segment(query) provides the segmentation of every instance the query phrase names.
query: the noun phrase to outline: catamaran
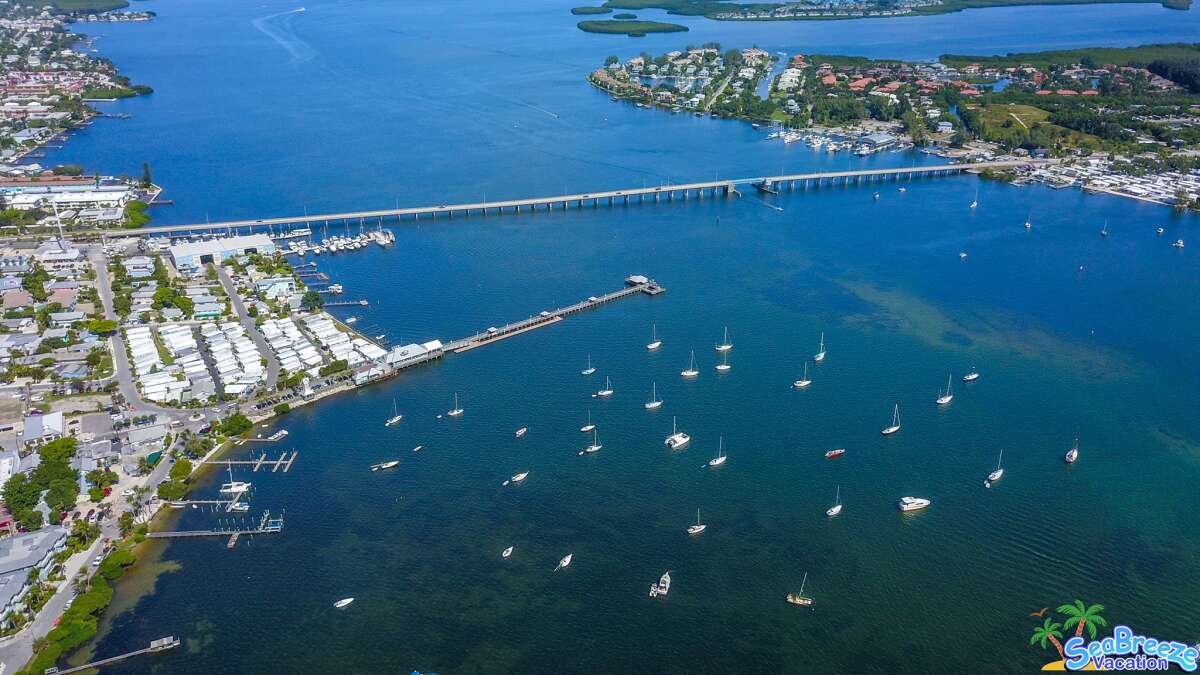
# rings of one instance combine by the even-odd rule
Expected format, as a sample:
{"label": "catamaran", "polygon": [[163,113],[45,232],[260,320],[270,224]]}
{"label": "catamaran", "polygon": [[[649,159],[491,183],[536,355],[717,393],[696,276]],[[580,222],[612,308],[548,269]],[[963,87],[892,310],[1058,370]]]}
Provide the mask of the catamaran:
{"label": "catamaran", "polygon": [[660,408],[663,402],[656,396],[656,383],[652,382],[652,398],[644,404],[645,409],[650,410],[654,410]]}
{"label": "catamaran", "polygon": [[657,338],[656,331],[656,324],[652,324],[652,334],[650,342],[646,344],[646,349],[650,351],[656,350],[661,347],[662,341]]}
{"label": "catamaran", "polygon": [[899,510],[905,512],[919,510],[929,507],[931,503],[929,499],[905,496],[900,499],[898,503]]}
{"label": "catamaran", "polygon": [[799,389],[806,388],[811,384],[811,380],[807,376],[807,361],[805,361],[804,366],[802,378],[799,379],[793,382],[793,387]]}
{"label": "catamaran", "polygon": [[689,367],[681,372],[681,376],[685,378],[694,378],[698,376],[699,372],[696,367],[695,360],[694,349],[691,353]]}
{"label": "catamaran", "polygon": [[970,371],[965,375],[963,376],[962,380],[965,382],[971,382],[979,379],[980,375],[973,365]]}
{"label": "catamaran", "polygon": [[662,575],[657,583],[650,586],[649,597],[654,597],[665,596],[668,594],[671,582],[669,570]]}
{"label": "catamaran", "polygon": [[590,408],[588,411],[588,419],[587,424],[580,428],[580,433],[585,433],[595,430],[596,426],[592,421]]}
{"label": "catamaran", "polygon": [[1079,453],[1079,443],[1078,438],[1076,438],[1071,448],[1067,452],[1064,457],[1065,462],[1069,464],[1074,463],[1078,459]]}
{"label": "catamaran", "polygon": [[674,450],[679,449],[687,445],[690,441],[690,437],[685,433],[678,431],[676,427],[676,419],[673,415],[673,421],[672,434],[667,437],[664,442],[670,449]]}
{"label": "catamaran", "polygon": [[599,390],[596,394],[597,397],[611,397],[614,393],[611,383],[610,377],[606,376],[606,384],[604,389]]}
{"label": "catamaran", "polygon": [[728,362],[728,352],[722,352],[723,359],[722,363],[716,365],[715,368],[719,373],[724,373],[728,372],[732,368]]}
{"label": "catamaran", "polygon": [[823,332],[821,332],[818,353],[814,355],[813,360],[818,363],[822,362],[825,359],[826,353],[823,336]]}
{"label": "catamaran", "polygon": [[232,481],[232,465],[228,465],[227,469],[229,473],[230,482],[222,484],[219,489],[219,493],[224,494],[241,494],[247,492],[252,486],[250,482]]}
{"label": "catamaran", "polygon": [[730,343],[728,336],[728,329],[729,328],[725,327],[724,332],[724,336],[723,340],[720,344],[716,345],[716,351],[721,352],[725,352],[730,351],[733,347],[732,343]]}
{"label": "catamaran", "polygon": [[719,448],[717,456],[708,461],[708,467],[716,467],[722,465],[726,461],[727,457],[724,453],[723,448],[723,436],[721,436],[719,442]]}
{"label": "catamaran", "polygon": [[706,529],[706,524],[700,522],[700,511],[698,507],[697,512],[697,521],[695,525],[692,525],[687,528],[687,534],[692,535],[698,534],[702,532]]}
{"label": "catamaran", "polygon": [[900,422],[898,408],[898,403],[894,407],[893,419],[891,424],[880,431],[884,435],[890,435],[900,431]]}
{"label": "catamaran", "polygon": [[398,423],[403,419],[403,415],[399,414],[397,408],[396,400],[393,398],[393,416],[387,419],[384,426],[388,427],[392,426]]}
{"label": "catamaran", "polygon": [[951,402],[953,398],[952,387],[952,375],[948,375],[947,389],[935,400],[938,405],[945,405]]}
{"label": "catamaran", "polygon": [[590,355],[588,353],[587,362],[587,367],[581,371],[581,375],[587,376],[592,374],[596,372],[596,368],[592,366]]}
{"label": "catamaran", "polygon": [[799,593],[791,593],[787,594],[786,599],[788,603],[801,606],[811,606],[813,603],[813,599],[802,594],[807,577],[807,572],[805,572],[802,580],[802,584]]}
{"label": "catamaran", "polygon": [[459,405],[457,391],[454,395],[454,408],[447,412],[447,415],[453,417],[461,416],[464,411]]}
{"label": "catamaran", "polygon": [[1001,479],[1004,473],[1004,469],[1002,467],[1003,450],[1001,449],[996,469],[989,473],[985,481],[985,487],[990,488],[993,483]]}
{"label": "catamaran", "polygon": [[841,513],[843,507],[840,501],[840,484],[837,488],[835,499],[835,504],[826,511],[826,517],[835,517]]}
{"label": "catamaran", "polygon": [[568,554],[561,559],[555,569],[556,573],[559,569],[560,570],[569,566],[572,562],[573,554]]}

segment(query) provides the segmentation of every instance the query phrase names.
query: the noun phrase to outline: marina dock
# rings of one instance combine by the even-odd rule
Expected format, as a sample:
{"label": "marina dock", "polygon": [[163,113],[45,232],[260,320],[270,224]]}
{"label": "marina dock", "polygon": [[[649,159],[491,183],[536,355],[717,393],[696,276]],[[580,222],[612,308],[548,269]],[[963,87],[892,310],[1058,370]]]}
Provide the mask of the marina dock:
{"label": "marina dock", "polygon": [[258,472],[260,468],[266,466],[271,467],[273,473],[282,469],[286,473],[291,467],[298,455],[298,451],[292,451],[289,457],[289,453],[284,451],[278,459],[272,460],[268,460],[265,452],[258,459],[242,460],[209,460],[202,463],[207,464],[218,464],[228,466],[253,466],[252,472]]}
{"label": "marina dock", "polygon": [[180,639],[173,636],[169,636],[152,641],[146,648],[107,658],[88,663],[80,666],[71,667],[61,670],[56,667],[49,668],[44,671],[44,675],[63,675],[90,670],[113,664],[139,655],[164,651],[178,647],[181,643]]}
{"label": "marina dock", "polygon": [[270,511],[265,511],[256,527],[238,528],[217,528],[209,530],[169,531],[149,532],[146,537],[163,539],[170,538],[225,537],[229,538],[226,544],[227,548],[233,548],[240,537],[244,535],[272,534],[281,532],[284,524],[284,517],[270,518]]}

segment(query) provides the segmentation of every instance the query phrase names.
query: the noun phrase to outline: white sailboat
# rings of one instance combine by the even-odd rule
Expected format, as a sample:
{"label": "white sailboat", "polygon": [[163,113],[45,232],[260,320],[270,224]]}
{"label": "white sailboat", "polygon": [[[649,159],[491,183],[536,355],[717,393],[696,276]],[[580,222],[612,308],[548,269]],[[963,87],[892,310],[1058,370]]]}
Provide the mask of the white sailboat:
{"label": "white sailboat", "polygon": [[716,345],[716,351],[721,352],[725,352],[730,351],[733,347],[732,343],[730,343],[728,336],[728,329],[729,328],[725,327],[723,340],[720,344]]}
{"label": "white sailboat", "polygon": [[1031,217],[1031,210],[1024,224],[1024,228],[1028,230],[1032,228]]}
{"label": "white sailboat", "polygon": [[898,403],[894,407],[894,411],[892,423],[880,431],[884,435],[890,435],[900,431],[900,422],[898,408]]}
{"label": "white sailboat", "polygon": [[644,404],[645,409],[650,410],[654,410],[660,408],[663,402],[656,396],[656,383],[652,382],[652,398]]}
{"label": "white sailboat", "polygon": [[702,532],[706,529],[706,525],[700,521],[700,511],[698,507],[697,512],[697,521],[695,525],[692,525],[687,528],[687,534],[692,535],[698,534]]}
{"label": "white sailboat", "polygon": [[610,377],[606,376],[606,384],[604,389],[599,390],[596,394],[597,397],[605,398],[610,397],[615,393],[611,385]]}
{"label": "white sailboat", "polygon": [[652,334],[650,342],[646,344],[646,349],[650,351],[656,350],[661,347],[662,341],[657,338],[656,331],[656,324],[652,324]]}
{"label": "white sailboat", "polygon": [[690,441],[690,437],[685,433],[678,431],[676,425],[676,418],[673,416],[672,434],[667,437],[664,442],[670,449],[674,450],[679,449],[687,445]]}
{"label": "white sailboat", "polygon": [[235,495],[247,492],[252,486],[250,482],[234,481],[232,477],[232,465],[227,465],[227,469],[229,473],[230,482],[222,484],[219,489],[219,494],[231,494]]}
{"label": "white sailboat", "polygon": [[1077,437],[1072,446],[1064,456],[1064,461],[1069,464],[1074,463],[1078,459],[1079,453],[1079,442]]}
{"label": "white sailboat", "polygon": [[823,332],[821,332],[818,352],[813,358],[814,362],[820,363],[825,359],[826,353],[824,343]]}
{"label": "white sailboat", "polygon": [[572,562],[573,554],[566,554],[559,562],[555,569],[555,573],[556,572],[569,566]]}
{"label": "white sailboat", "polygon": [[969,206],[970,209],[974,209],[977,208],[978,204],[978,188],[975,195],[975,197]]}
{"label": "white sailboat", "polygon": [[506,559],[510,557],[513,552],[514,548],[512,545],[502,551],[502,558]]}
{"label": "white sailboat", "polygon": [[935,400],[938,405],[945,405],[951,402],[953,398],[952,387],[952,375],[948,375],[947,389]]}
{"label": "white sailboat", "polygon": [[708,467],[716,467],[724,464],[727,458],[723,450],[723,436],[721,436],[719,442],[719,448],[717,456],[708,461]]}
{"label": "white sailboat", "polygon": [[799,379],[793,382],[793,387],[798,389],[802,389],[807,387],[811,384],[811,380],[807,376],[807,361],[805,361],[804,366],[802,378]]}
{"label": "white sailboat", "polygon": [[985,481],[985,487],[990,488],[993,483],[1001,479],[1004,473],[1004,469],[1002,467],[1003,450],[1001,449],[996,469],[989,473]]}
{"label": "white sailboat", "polygon": [[1107,237],[1108,235],[1107,224],[1107,220],[1105,220],[1105,222],[1100,233],[1102,237]]}
{"label": "white sailboat", "polygon": [[807,572],[805,572],[802,580],[802,584],[799,593],[789,593],[786,597],[786,601],[791,604],[802,606],[811,606],[813,603],[813,599],[809,597],[804,596],[803,592],[807,577]]}
{"label": "white sailboat", "polygon": [[723,359],[722,363],[716,365],[715,368],[719,373],[725,373],[730,372],[731,366],[728,362],[728,352],[722,352]]}
{"label": "white sailboat", "polygon": [[596,426],[592,421],[591,412],[589,408],[588,413],[588,419],[587,424],[580,428],[580,433],[585,433],[595,430]]}
{"label": "white sailboat", "polygon": [[401,421],[404,415],[399,414],[397,408],[396,400],[393,398],[393,416],[386,420],[385,425],[387,427],[393,426]]}
{"label": "white sailboat", "polygon": [[593,442],[583,450],[581,454],[585,453],[589,454],[597,452],[603,447],[598,441],[598,432],[593,429]]}
{"label": "white sailboat", "polygon": [[459,405],[457,391],[454,395],[454,408],[447,412],[447,416],[454,417],[461,416],[464,411]]}
{"label": "white sailboat", "polygon": [[698,376],[699,372],[696,367],[695,360],[694,349],[691,353],[689,367],[681,372],[681,376],[685,378],[694,378]]}
{"label": "white sailboat", "polygon": [[973,365],[970,370],[967,374],[963,376],[962,380],[965,382],[972,382],[980,378],[980,374]]}
{"label": "white sailboat", "polygon": [[507,486],[510,484],[514,484],[519,483],[526,479],[530,471],[526,471],[514,475],[508,480],[504,481],[501,486]]}
{"label": "white sailboat", "polygon": [[835,499],[835,504],[826,511],[826,517],[835,517],[841,513],[843,507],[840,501],[840,484],[837,488]]}
{"label": "white sailboat", "polygon": [[596,368],[591,364],[590,354],[588,354],[587,361],[587,367],[581,371],[581,375],[587,376],[592,374],[596,372]]}

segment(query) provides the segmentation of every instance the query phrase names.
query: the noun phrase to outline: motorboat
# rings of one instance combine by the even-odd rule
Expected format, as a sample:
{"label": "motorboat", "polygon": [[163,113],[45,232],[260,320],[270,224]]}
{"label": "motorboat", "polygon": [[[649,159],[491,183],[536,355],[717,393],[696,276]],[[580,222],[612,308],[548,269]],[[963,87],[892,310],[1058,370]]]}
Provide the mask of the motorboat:
{"label": "motorboat", "polygon": [[824,455],[826,459],[833,459],[841,456],[846,452],[845,448],[838,448],[827,451]]}
{"label": "motorboat", "polygon": [[510,557],[513,552],[514,548],[512,545],[502,551],[502,558],[506,559]]}
{"label": "motorboat", "polygon": [[390,461],[384,462],[371,465],[371,471],[375,471],[391,469],[399,465],[399,460],[392,460]]}
{"label": "motorboat", "polygon": [[517,429],[515,433],[515,438],[522,438],[528,432],[528,428],[523,426]]}
{"label": "motorboat", "polygon": [[972,366],[971,370],[965,375],[961,378],[965,382],[972,382],[980,378],[980,373]]}
{"label": "motorboat", "polygon": [[345,607],[349,605],[354,602],[355,598],[351,597],[339,600],[334,603],[334,607],[340,609]]}
{"label": "motorboat", "polygon": [[1184,248],[1184,240],[1180,239],[1178,239],[1171,245],[1175,248],[1181,249]]}
{"label": "motorboat", "polygon": [[669,570],[662,575],[657,583],[650,586],[649,597],[656,597],[665,596],[668,594],[671,582]]}
{"label": "motorboat", "polygon": [[904,512],[920,510],[924,509],[931,505],[931,501],[929,499],[905,496],[900,499],[898,503],[899,510]]}
{"label": "motorboat", "polygon": [[676,425],[676,419],[673,415],[673,423],[672,434],[667,437],[664,442],[667,447],[673,450],[682,448],[690,442],[690,437],[685,433],[678,431]]}
{"label": "motorboat", "polygon": [[513,484],[519,483],[526,479],[529,473],[530,472],[526,471],[514,475],[508,480],[504,481],[501,486],[508,486],[510,483]]}

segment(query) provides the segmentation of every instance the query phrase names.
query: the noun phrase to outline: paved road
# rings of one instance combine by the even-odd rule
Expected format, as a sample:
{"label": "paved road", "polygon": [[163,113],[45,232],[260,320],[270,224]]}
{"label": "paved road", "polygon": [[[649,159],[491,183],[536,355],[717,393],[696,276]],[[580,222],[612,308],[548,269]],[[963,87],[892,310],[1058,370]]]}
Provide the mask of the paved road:
{"label": "paved road", "polygon": [[267,361],[267,378],[263,388],[269,391],[274,388],[278,379],[280,367],[272,349],[256,326],[254,318],[249,316],[232,280],[222,266],[214,265],[217,270],[220,281],[231,301],[239,320],[257,346],[261,354]]}

